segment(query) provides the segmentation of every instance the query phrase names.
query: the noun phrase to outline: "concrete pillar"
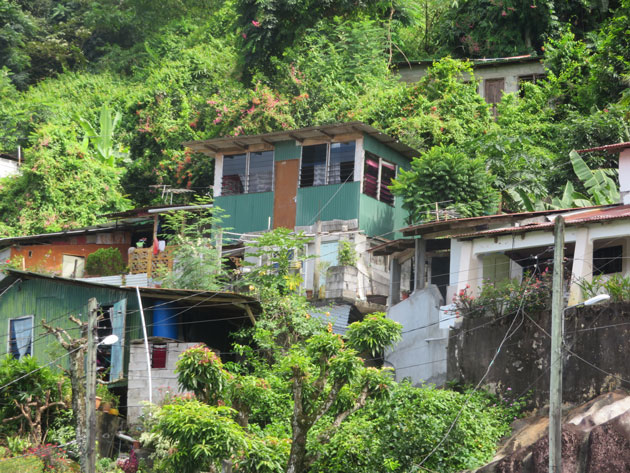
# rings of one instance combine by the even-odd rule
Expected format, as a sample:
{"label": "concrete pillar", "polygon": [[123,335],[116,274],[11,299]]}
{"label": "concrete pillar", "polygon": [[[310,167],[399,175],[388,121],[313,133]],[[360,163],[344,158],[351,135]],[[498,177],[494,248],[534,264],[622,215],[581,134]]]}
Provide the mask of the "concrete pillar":
{"label": "concrete pillar", "polygon": [[414,259],[415,263],[414,273],[415,277],[414,286],[414,290],[419,290],[424,288],[426,284],[425,278],[426,252],[426,240],[422,239],[415,239],[415,255]]}
{"label": "concrete pillar", "polygon": [[585,227],[577,230],[575,249],[573,260],[570,284],[569,297],[568,306],[573,305],[583,301],[582,291],[578,283],[583,280],[592,281],[593,263],[593,243],[589,236],[589,229]]}
{"label": "concrete pillar", "polygon": [[462,241],[460,244],[460,252],[459,267],[457,281],[457,288],[456,293],[458,293],[469,285],[470,287],[468,291],[469,294],[478,295],[483,282],[481,277],[482,265],[479,258],[474,252],[473,241]]}
{"label": "concrete pillar", "polygon": [[393,306],[400,302],[401,298],[401,266],[398,260],[392,256],[390,258],[390,276],[389,301],[389,307]]}
{"label": "concrete pillar", "polygon": [[621,151],[619,155],[619,168],[618,170],[619,186],[620,195],[621,199],[621,203],[625,205],[630,204],[630,148]]}

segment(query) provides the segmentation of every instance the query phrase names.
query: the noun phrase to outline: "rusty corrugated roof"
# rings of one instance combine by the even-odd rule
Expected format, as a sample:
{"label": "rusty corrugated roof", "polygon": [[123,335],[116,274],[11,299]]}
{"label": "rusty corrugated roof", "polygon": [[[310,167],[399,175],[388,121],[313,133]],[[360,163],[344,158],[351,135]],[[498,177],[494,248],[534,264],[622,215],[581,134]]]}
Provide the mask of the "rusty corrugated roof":
{"label": "rusty corrugated roof", "polygon": [[[567,226],[602,222],[630,218],[630,205],[616,205],[603,208],[589,208],[582,211],[578,211],[574,210],[570,212],[556,211],[556,214],[564,217]],[[527,225],[510,227],[506,227],[459,235],[456,238],[473,238],[487,236],[494,236],[503,234],[524,233],[532,231],[541,231],[553,229],[554,225],[553,221],[541,223],[532,223]]]}
{"label": "rusty corrugated roof", "polygon": [[630,148],[630,142],[621,142],[623,143],[612,144],[596,147],[591,148],[587,149],[577,150],[578,153],[601,151],[611,152],[620,151],[627,148]]}

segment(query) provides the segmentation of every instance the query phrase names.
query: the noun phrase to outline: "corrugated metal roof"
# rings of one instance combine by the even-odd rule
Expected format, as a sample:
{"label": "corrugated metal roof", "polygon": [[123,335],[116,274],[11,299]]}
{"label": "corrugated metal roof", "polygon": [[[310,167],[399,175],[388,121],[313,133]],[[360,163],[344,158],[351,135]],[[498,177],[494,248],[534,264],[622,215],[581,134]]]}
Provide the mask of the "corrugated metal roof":
{"label": "corrugated metal roof", "polygon": [[[570,212],[562,211],[556,211],[555,214],[564,216],[566,226],[594,223],[630,218],[630,205],[625,205],[621,206],[609,206],[605,208],[595,208],[583,209],[582,211],[574,210]],[[507,227],[500,228],[465,234],[458,235],[457,238],[474,238],[486,236],[492,236],[504,234],[523,233],[534,231],[539,231],[552,230],[554,226],[553,218],[550,221],[542,223],[533,223],[521,226]]]}
{"label": "corrugated metal roof", "polygon": [[[435,221],[408,226],[399,230],[405,236],[412,236],[451,230],[452,229],[471,227],[488,223],[494,223],[501,220],[510,221],[526,218],[556,214],[563,211],[583,210],[586,208],[574,208],[572,209],[535,211],[533,212],[523,212],[508,214],[498,214],[483,216],[454,219]],[[601,208],[610,206],[594,206],[589,208]]]}
{"label": "corrugated metal roof", "polygon": [[15,237],[0,238],[0,247],[4,247],[16,243],[24,243],[30,241],[38,241],[89,234],[101,233],[115,231],[134,230],[152,225],[148,220],[142,219],[141,221],[129,223],[121,222],[109,222],[93,226],[66,230],[60,232],[56,232],[23,236]]}
{"label": "corrugated metal roof", "polygon": [[[311,315],[322,320],[333,324],[333,333],[344,335],[348,329],[350,314],[352,307],[351,305],[336,305],[328,308],[324,307],[319,308],[324,312],[314,311]],[[326,315],[327,312],[330,315]]]}
{"label": "corrugated metal roof", "polygon": [[613,144],[596,147],[587,149],[577,150],[578,153],[584,153],[589,152],[602,151],[611,152],[620,151],[624,149],[630,148],[630,142],[623,142],[621,143]]}
{"label": "corrugated metal roof", "polygon": [[214,156],[218,153],[245,151],[252,145],[272,145],[277,142],[290,140],[303,141],[309,139],[333,139],[337,135],[342,135],[352,133],[359,133],[366,134],[386,145],[408,158],[419,156],[419,152],[394,138],[362,122],[353,122],[332,124],[309,127],[293,130],[286,130],[256,135],[231,136],[207,140],[184,142],[183,145],[198,152]]}
{"label": "corrugated metal roof", "polygon": [[[486,58],[473,59],[467,58],[462,59],[471,62],[474,67],[481,67],[502,64],[506,64],[541,61],[542,57],[529,54],[523,55],[508,57]],[[394,66],[399,68],[404,67],[408,67],[411,65],[430,65],[435,62],[440,60],[440,58],[434,58],[436,59],[431,59],[411,61],[399,61],[394,64]]]}
{"label": "corrugated metal roof", "polygon": [[[260,303],[257,298],[244,294],[230,292],[216,291],[205,291],[181,289],[138,287],[142,296],[156,298],[166,300],[183,300],[191,302],[197,302],[201,301],[211,303],[223,304],[227,303],[234,304],[248,304],[254,313],[259,313],[261,309]],[[112,284],[95,283],[82,280],[65,278],[57,276],[46,275],[27,271],[23,271],[12,269],[5,269],[7,273],[15,278],[28,279],[38,279],[53,280],[65,284],[84,286],[89,287],[112,288]],[[125,286],[117,288],[124,291],[135,291],[136,287]]]}

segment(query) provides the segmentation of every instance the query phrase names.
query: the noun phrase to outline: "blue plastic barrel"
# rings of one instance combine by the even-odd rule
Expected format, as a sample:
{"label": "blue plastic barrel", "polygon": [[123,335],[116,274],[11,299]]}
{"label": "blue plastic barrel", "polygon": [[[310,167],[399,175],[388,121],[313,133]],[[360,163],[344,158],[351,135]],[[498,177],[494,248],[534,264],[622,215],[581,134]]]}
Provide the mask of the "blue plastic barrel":
{"label": "blue plastic barrel", "polygon": [[178,338],[178,312],[178,308],[172,303],[164,303],[164,301],[157,301],[154,305],[158,306],[153,309],[153,328],[152,332],[154,336],[174,339]]}

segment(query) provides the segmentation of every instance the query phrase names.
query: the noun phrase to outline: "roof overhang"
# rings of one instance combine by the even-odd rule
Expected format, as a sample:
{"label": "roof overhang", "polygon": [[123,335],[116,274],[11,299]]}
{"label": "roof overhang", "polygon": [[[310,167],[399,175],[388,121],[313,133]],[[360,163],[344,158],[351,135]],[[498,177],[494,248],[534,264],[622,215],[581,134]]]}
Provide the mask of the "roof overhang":
{"label": "roof overhang", "polygon": [[[490,229],[490,225],[498,225],[505,223],[560,213],[564,211],[577,210],[585,210],[583,209],[568,209],[564,210],[550,210],[531,212],[524,212],[508,214],[499,214],[475,217],[434,221],[410,226],[400,230],[405,237],[416,236],[421,236],[424,238],[435,238],[447,236],[456,236],[462,233],[470,233],[470,230],[481,231]],[[598,206],[592,208],[599,208],[604,206]]]}
{"label": "roof overhang", "polygon": [[409,159],[420,155],[418,151],[402,143],[396,139],[362,122],[350,122],[346,123],[331,124],[310,127],[294,130],[286,130],[256,135],[232,136],[207,140],[184,142],[183,145],[197,152],[206,154],[213,157],[220,154],[245,152],[258,146],[264,146],[273,147],[277,142],[293,140],[301,143],[308,140],[328,140],[333,141],[337,138],[354,134],[367,135],[388,146]]}
{"label": "roof overhang", "polygon": [[92,234],[105,233],[115,231],[137,230],[146,226],[150,226],[150,222],[145,219],[134,219],[124,222],[110,222],[93,226],[67,230],[59,232],[14,237],[0,238],[0,248],[6,247],[15,244],[27,244],[31,243],[36,244],[67,237],[73,237]]}
{"label": "roof overhang", "polygon": [[[262,311],[259,301],[255,298],[244,294],[218,291],[203,291],[179,289],[138,287],[138,289],[142,297],[167,301],[176,301],[184,305],[190,304],[195,306],[201,303],[219,306],[232,306],[242,310],[246,305],[256,314]],[[6,269],[7,280],[16,279],[26,280],[31,279],[42,279],[56,282],[61,284],[65,284],[87,288],[102,288],[110,290],[119,290],[127,292],[135,292],[137,287],[123,286],[116,286],[100,283],[94,283],[83,280],[79,280],[12,269]],[[6,286],[9,281],[3,282]]]}

